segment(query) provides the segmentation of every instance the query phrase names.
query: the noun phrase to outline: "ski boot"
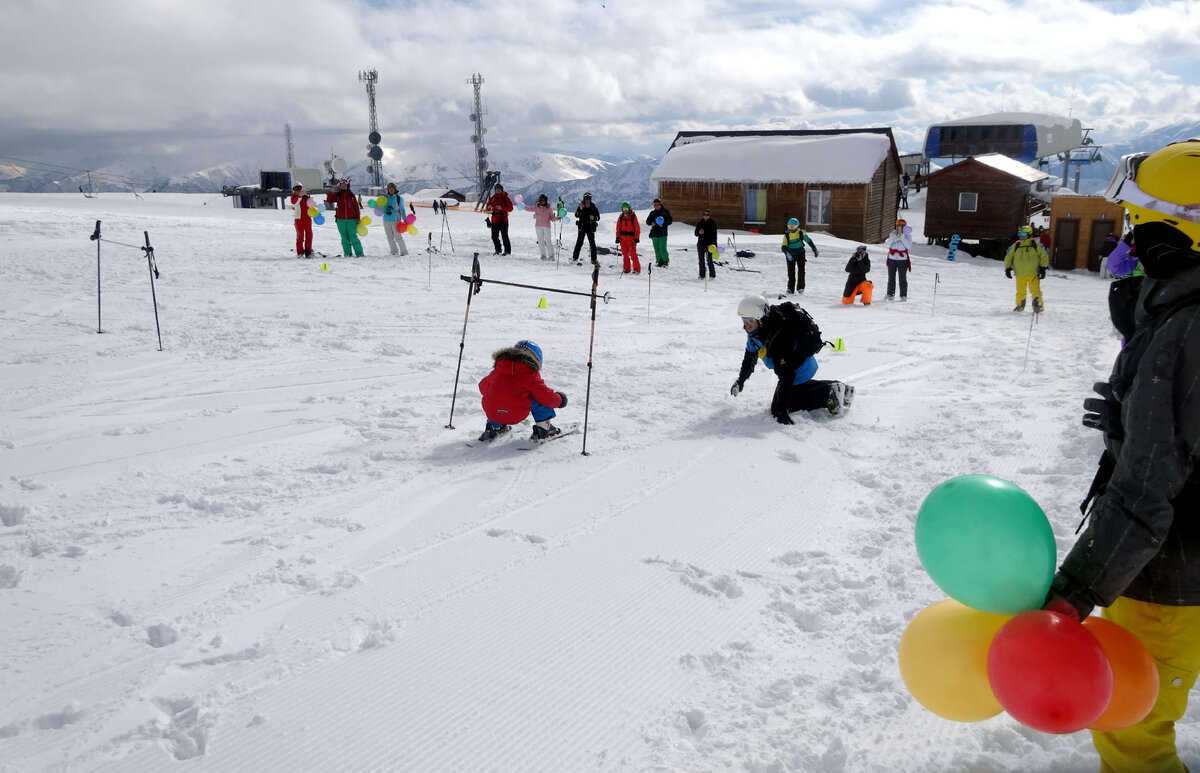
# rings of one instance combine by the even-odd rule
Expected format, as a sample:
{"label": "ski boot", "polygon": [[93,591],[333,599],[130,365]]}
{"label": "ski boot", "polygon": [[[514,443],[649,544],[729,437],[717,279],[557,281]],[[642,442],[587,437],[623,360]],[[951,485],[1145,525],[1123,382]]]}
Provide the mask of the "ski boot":
{"label": "ski boot", "polygon": [[855,387],[848,384],[844,384],[844,394],[842,402],[844,408],[849,408],[853,401],[855,393]]}
{"label": "ski boot", "polygon": [[1016,305],[1013,310],[1015,312],[1023,312],[1025,309],[1025,301],[1022,301]]}
{"label": "ski boot", "polygon": [[509,431],[511,426],[502,424],[498,425],[494,425],[489,421],[485,427],[484,431],[479,438],[479,442],[489,442],[496,439],[500,435]]}
{"label": "ski boot", "polygon": [[543,441],[561,434],[561,429],[555,426],[547,419],[542,421],[536,422],[533,427],[531,439],[535,441]]}
{"label": "ski boot", "polygon": [[1033,312],[1036,314],[1040,314],[1044,309],[1043,305],[1040,298],[1036,297],[1033,300]]}
{"label": "ski boot", "polygon": [[845,395],[846,385],[841,382],[834,382],[830,390],[830,395],[827,402],[827,410],[831,415],[836,416],[841,413],[845,405]]}

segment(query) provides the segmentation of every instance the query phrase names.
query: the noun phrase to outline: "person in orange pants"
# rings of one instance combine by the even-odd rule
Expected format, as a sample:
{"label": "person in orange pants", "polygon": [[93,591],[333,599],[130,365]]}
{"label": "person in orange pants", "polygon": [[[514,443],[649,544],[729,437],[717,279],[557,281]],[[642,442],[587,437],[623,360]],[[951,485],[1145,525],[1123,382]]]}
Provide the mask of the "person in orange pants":
{"label": "person in orange pants", "polygon": [[865,277],[870,270],[870,259],[865,246],[858,246],[844,269],[849,275],[847,279],[843,294],[842,301],[843,305],[852,305],[856,297],[861,295],[863,305],[870,305],[873,293],[873,284]]}
{"label": "person in orange pants", "polygon": [[636,245],[640,240],[640,225],[628,202],[624,202],[621,206],[621,214],[617,217],[616,230],[616,242],[620,247],[623,260],[623,274],[631,273],[640,274],[640,265]]}

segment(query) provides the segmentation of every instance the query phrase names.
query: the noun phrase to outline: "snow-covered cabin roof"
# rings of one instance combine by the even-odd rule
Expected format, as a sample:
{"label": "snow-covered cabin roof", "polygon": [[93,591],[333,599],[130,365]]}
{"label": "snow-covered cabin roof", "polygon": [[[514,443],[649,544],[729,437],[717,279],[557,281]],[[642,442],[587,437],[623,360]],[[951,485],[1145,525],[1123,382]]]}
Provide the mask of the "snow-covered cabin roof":
{"label": "snow-covered cabin roof", "polygon": [[972,157],[976,161],[1015,177],[1032,183],[1049,178],[1049,175],[1010,157],[997,153],[990,153]]}
{"label": "snow-covered cabin roof", "polygon": [[892,140],[884,133],[843,133],[828,135],[721,137],[678,145],[669,150],[651,175],[652,182],[668,181],[750,183],[813,183],[852,184],[869,182],[890,151]]}

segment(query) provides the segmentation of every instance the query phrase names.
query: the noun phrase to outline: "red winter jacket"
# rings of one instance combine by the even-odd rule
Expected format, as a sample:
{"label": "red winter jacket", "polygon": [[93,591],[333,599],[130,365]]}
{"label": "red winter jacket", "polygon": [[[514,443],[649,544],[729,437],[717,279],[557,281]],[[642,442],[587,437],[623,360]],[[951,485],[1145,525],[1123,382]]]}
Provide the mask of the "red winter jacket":
{"label": "red winter jacket", "polygon": [[338,190],[329,192],[327,196],[327,205],[336,205],[336,220],[350,220],[359,221],[361,214],[360,209],[356,195],[350,190],[342,191]]}
{"label": "red winter jacket", "polygon": [[547,387],[540,374],[540,363],[531,350],[523,348],[507,347],[493,353],[494,369],[477,385],[482,396],[482,405],[488,419],[499,424],[516,424],[524,420],[529,414],[532,399],[549,408],[561,408],[562,401],[558,394]]}
{"label": "red winter jacket", "polygon": [[500,191],[492,195],[488,200],[485,206],[486,210],[492,213],[491,218],[491,222],[495,224],[508,222],[508,213],[514,210],[513,204],[506,192]]}

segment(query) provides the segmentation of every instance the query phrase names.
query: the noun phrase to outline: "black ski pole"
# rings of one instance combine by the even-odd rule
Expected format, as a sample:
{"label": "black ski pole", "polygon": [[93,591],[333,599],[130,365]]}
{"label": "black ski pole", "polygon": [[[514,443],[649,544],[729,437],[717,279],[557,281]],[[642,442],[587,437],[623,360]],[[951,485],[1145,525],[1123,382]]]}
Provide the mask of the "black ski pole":
{"label": "black ski pole", "polygon": [[651,262],[647,262],[647,320],[649,321],[650,317],[651,301],[652,268]]}
{"label": "black ski pole", "polygon": [[590,391],[593,362],[594,339],[597,304],[596,305],[599,270],[599,266],[594,264],[592,273],[591,312],[591,328],[589,344],[589,352],[587,366],[588,370],[585,400],[585,412],[582,447],[581,455],[588,456],[586,447],[590,402]]}
{"label": "black ski pole", "polygon": [[156,265],[153,248],[150,244],[148,231],[144,231],[145,245],[142,249],[147,255],[154,311],[158,341],[158,351],[163,351],[159,321],[154,280],[160,275]]}
{"label": "black ski pole", "polygon": [[935,272],[935,284],[933,292],[933,304],[931,310],[931,317],[933,317],[936,306],[936,297],[937,287],[940,282],[940,277],[939,273]]}
{"label": "black ski pole", "polygon": [[450,242],[452,251],[452,255],[456,255],[455,246],[454,248],[452,233],[444,207],[442,212],[445,223],[445,227],[446,235]]}
{"label": "black ski pole", "polygon": [[427,287],[431,288],[432,272],[432,236],[431,232],[427,234],[427,247],[428,269]]}
{"label": "black ski pole", "polygon": [[97,219],[94,232],[90,237],[90,240],[95,241],[97,248],[97,334],[102,333],[101,314],[101,258],[100,254],[101,240],[101,221]]}
{"label": "black ski pole", "polygon": [[479,253],[475,252],[473,259],[472,272],[470,277],[461,277],[469,282],[462,335],[460,339],[460,349],[452,397],[452,402],[449,421],[445,428],[454,429],[453,418],[463,355],[465,344],[465,335],[467,327],[472,296],[479,293],[482,286],[480,279]]}

